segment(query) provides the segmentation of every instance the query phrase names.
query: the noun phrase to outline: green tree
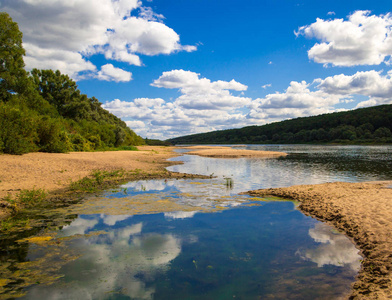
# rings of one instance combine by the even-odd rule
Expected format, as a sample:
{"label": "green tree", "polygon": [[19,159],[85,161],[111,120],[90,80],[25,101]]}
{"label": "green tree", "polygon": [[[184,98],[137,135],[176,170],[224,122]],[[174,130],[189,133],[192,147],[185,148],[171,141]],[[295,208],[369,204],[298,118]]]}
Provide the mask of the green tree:
{"label": "green tree", "polygon": [[37,134],[37,122],[38,118],[36,114],[26,108],[15,105],[11,103],[4,103],[0,102],[0,147],[2,152],[10,154],[22,154],[38,150],[36,143],[38,139]]}
{"label": "green tree", "polygon": [[[83,111],[87,109],[88,104],[82,101],[86,102],[87,97],[80,99],[82,98],[75,82],[67,75],[62,74],[59,70],[55,71],[51,70],[44,70],[32,69],[31,74],[37,90],[43,98],[55,107],[60,114],[65,117],[76,118],[79,113],[83,115]],[[81,112],[77,113],[80,108]]]}
{"label": "green tree", "polygon": [[24,65],[23,56],[25,55],[25,51],[22,45],[22,40],[23,34],[19,30],[17,23],[12,21],[12,19],[6,12],[0,12],[0,96],[3,101],[7,100],[15,93],[19,93],[23,87],[22,83],[26,78],[26,72],[24,69]]}
{"label": "green tree", "polygon": [[22,34],[19,30],[17,23],[13,22],[8,14],[0,12],[0,153],[21,154],[33,151],[55,152],[82,151],[89,151],[97,149],[107,149],[113,147],[144,144],[144,140],[127,127],[126,123],[101,107],[101,103],[95,97],[89,98],[80,92],[75,82],[67,75],[63,74],[59,71],[34,69],[29,75],[24,69],[23,57],[25,52],[22,46]]}
{"label": "green tree", "polygon": [[380,127],[382,128],[378,128],[374,133],[374,136],[377,138],[388,138],[392,136],[391,130],[385,127]]}
{"label": "green tree", "polygon": [[37,143],[39,147],[41,152],[65,153],[73,150],[73,146],[68,135],[64,129],[61,123],[61,119],[52,119],[46,116],[44,116],[38,123],[37,129],[38,139]]}

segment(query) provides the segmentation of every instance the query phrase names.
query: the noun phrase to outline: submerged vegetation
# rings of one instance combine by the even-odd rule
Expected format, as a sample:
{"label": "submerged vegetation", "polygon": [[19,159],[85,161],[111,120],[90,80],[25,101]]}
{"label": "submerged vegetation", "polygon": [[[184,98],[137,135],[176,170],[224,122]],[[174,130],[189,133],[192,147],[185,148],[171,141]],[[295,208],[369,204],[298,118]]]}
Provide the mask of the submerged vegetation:
{"label": "submerged vegetation", "polygon": [[225,181],[225,186],[229,189],[233,189],[234,183],[233,179],[229,177],[224,177]]}
{"label": "submerged vegetation", "polygon": [[45,200],[47,196],[47,192],[43,189],[31,189],[29,190],[22,190],[15,196],[8,195],[0,201],[0,207],[2,207],[12,211],[15,214],[19,212],[24,208],[30,208],[40,204]]}
{"label": "submerged vegetation", "polygon": [[316,116],[299,118],[269,124],[261,126],[251,126],[238,129],[232,129],[185,136],[167,140],[174,144],[269,144],[284,143],[288,144],[303,143],[330,143],[353,144],[392,143],[392,105],[383,105],[379,106],[359,109],[351,111],[333,113]]}
{"label": "submerged vegetation", "polygon": [[[138,169],[127,171],[122,169],[118,170],[110,171],[95,170],[91,174],[76,181],[70,182],[69,187],[65,190],[59,192],[63,195],[56,193],[49,194],[43,189],[38,189],[22,190],[17,194],[13,196],[11,194],[0,200],[0,207],[10,210],[13,215],[17,214],[24,210],[24,209],[37,208],[48,205],[53,206],[54,202],[58,202],[60,205],[64,205],[68,202],[72,203],[76,199],[80,199],[86,194],[97,193],[103,190],[108,189],[137,178],[152,177],[162,177],[166,172],[151,174],[145,173]],[[69,190],[72,194],[68,194]],[[0,230],[4,227],[0,226]]]}
{"label": "submerged vegetation", "polygon": [[63,74],[59,71],[34,69],[30,72],[25,72],[23,57],[25,53],[22,44],[22,34],[19,30],[17,23],[13,22],[7,13],[1,12],[0,17],[0,153],[19,154],[37,151],[48,152],[58,152],[108,150],[113,148],[140,145],[145,143],[143,139],[137,135],[120,119],[101,107],[101,103],[94,97],[90,98],[80,92],[75,82],[68,76]]}
{"label": "submerged vegetation", "polygon": [[[62,207],[77,203],[87,195],[97,193],[114,188],[116,188],[120,185],[133,180],[143,180],[169,178],[210,178],[209,176],[175,173],[170,172],[165,169],[154,172],[146,172],[140,169],[128,170],[120,169],[111,171],[99,170],[94,170],[91,174],[76,181],[71,181],[68,187],[64,189],[49,193],[43,189],[37,189],[21,190],[18,194],[14,195],[10,194],[0,200],[0,207],[6,215],[13,217],[17,215],[19,216],[26,211],[37,210],[44,208],[54,208],[58,206]],[[0,232],[8,227],[8,220],[2,220],[0,224]]]}

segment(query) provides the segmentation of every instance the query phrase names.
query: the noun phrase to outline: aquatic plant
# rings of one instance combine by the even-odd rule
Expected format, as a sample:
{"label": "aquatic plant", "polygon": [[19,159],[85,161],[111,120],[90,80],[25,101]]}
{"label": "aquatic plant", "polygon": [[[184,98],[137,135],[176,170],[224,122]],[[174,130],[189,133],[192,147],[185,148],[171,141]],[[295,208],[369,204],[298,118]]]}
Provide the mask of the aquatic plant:
{"label": "aquatic plant", "polygon": [[234,185],[234,183],[233,179],[229,177],[225,177],[224,180],[225,178],[225,185],[227,188],[232,189]]}
{"label": "aquatic plant", "polygon": [[77,181],[71,183],[69,187],[71,191],[78,192],[83,192],[92,193],[97,192],[107,187],[105,183],[107,181],[123,179],[126,174],[125,170],[121,169],[119,170],[111,171],[107,171],[97,170],[93,171],[90,176],[85,177]]}
{"label": "aquatic plant", "polygon": [[18,196],[17,195],[18,202],[23,204],[24,206],[28,207],[33,206],[44,201],[47,195],[47,192],[43,189],[33,189],[29,190],[25,189],[27,190],[21,190]]}
{"label": "aquatic plant", "polygon": [[14,214],[18,212],[24,208],[32,207],[42,202],[46,199],[47,195],[46,191],[43,189],[33,189],[29,190],[25,189],[20,191],[17,195],[13,196],[10,194],[0,200],[2,200],[2,206],[6,208],[11,210]]}

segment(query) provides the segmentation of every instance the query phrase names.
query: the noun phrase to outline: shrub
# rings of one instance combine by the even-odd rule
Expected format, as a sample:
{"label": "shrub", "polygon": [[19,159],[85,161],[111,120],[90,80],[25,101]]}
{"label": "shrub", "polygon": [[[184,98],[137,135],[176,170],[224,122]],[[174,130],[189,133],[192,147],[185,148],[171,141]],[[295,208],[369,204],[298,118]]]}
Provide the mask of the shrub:
{"label": "shrub", "polygon": [[38,126],[37,132],[38,134],[40,151],[44,152],[61,153],[65,153],[73,150],[73,147],[68,135],[64,130],[62,125],[59,119],[51,119],[47,117],[43,117]]}
{"label": "shrub", "polygon": [[35,143],[38,139],[36,131],[38,117],[31,111],[26,108],[22,110],[20,107],[10,104],[0,103],[0,140],[1,148],[3,153],[14,154],[22,154],[30,152],[37,151],[38,147]]}
{"label": "shrub", "polygon": [[392,133],[391,133],[390,129],[389,129],[385,127],[380,127],[382,128],[378,128],[374,133],[374,136],[377,138],[385,138],[392,137]]}
{"label": "shrub", "polygon": [[94,136],[90,136],[87,138],[90,143],[91,143],[91,147],[95,150],[102,148],[102,142],[99,135],[92,135]]}
{"label": "shrub", "polygon": [[21,191],[17,197],[18,197],[18,201],[23,204],[27,207],[33,206],[41,202],[46,199],[47,193],[42,189],[33,189],[31,190],[21,190]]}
{"label": "shrub", "polygon": [[76,151],[91,151],[91,143],[79,134],[75,134],[73,135],[72,136],[71,141],[73,145],[73,150]]}

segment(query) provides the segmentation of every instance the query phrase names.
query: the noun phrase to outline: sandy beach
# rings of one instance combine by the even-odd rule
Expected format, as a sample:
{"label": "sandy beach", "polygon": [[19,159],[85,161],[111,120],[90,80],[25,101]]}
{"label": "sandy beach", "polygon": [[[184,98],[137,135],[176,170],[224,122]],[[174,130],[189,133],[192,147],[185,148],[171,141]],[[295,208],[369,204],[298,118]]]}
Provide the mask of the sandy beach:
{"label": "sandy beach", "polygon": [[392,299],[392,213],[392,180],[391,182],[357,183],[343,183],[339,182],[316,185],[306,185],[283,188],[266,189],[251,191],[247,193],[254,196],[272,195],[300,201],[299,209],[303,212],[331,224],[351,237],[364,256],[361,270],[353,287],[350,299]]}
{"label": "sandy beach", "polygon": [[[300,211],[329,223],[341,230],[351,237],[363,254],[364,258],[359,276],[353,287],[350,299],[392,299],[392,188],[392,182],[377,183],[329,183],[317,185],[306,185],[283,188],[256,190],[247,193],[256,196],[272,195],[300,201]],[[179,155],[173,152],[174,147],[150,147],[146,146],[137,151],[99,152],[83,152],[63,154],[37,153],[31,153],[20,156],[0,155],[0,199],[10,193],[15,194],[22,189],[42,188],[49,192],[65,188],[72,182],[89,175],[95,170],[104,170],[109,171],[121,169],[128,170],[140,169],[148,174],[164,171],[166,166],[173,165],[166,159]],[[217,157],[243,157],[244,150],[221,147],[202,147],[193,147],[193,154],[207,156],[207,151]],[[260,157],[271,157],[272,153],[265,153]],[[284,152],[275,155],[286,155]],[[167,176],[175,175],[166,173]]]}
{"label": "sandy beach", "polygon": [[163,147],[144,146],[138,147],[139,151],[118,151],[96,152],[73,152],[64,154],[58,153],[30,153],[19,156],[11,155],[0,155],[0,199],[4,197],[8,194],[14,194],[23,189],[42,188],[49,192],[63,188],[69,185],[71,181],[76,181],[91,174],[93,170],[101,170],[110,171],[122,169],[129,171],[138,169],[150,173],[163,171],[165,167],[172,165],[166,160],[172,157],[177,156],[172,147]]}

